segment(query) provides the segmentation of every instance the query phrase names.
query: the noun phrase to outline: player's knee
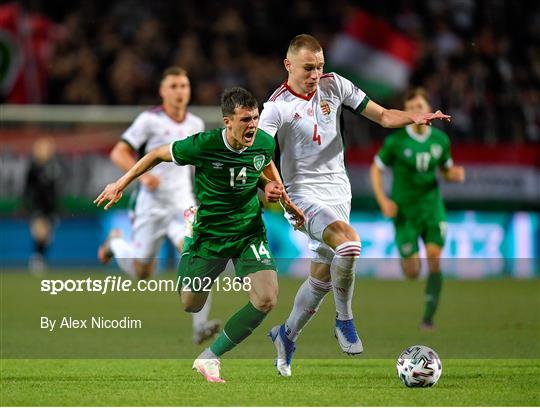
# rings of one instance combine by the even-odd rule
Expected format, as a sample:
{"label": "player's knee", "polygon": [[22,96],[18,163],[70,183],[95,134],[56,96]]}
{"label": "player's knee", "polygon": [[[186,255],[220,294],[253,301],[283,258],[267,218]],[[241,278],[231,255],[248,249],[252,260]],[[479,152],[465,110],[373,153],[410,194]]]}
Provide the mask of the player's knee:
{"label": "player's knee", "polygon": [[274,309],[277,304],[277,294],[271,293],[267,293],[269,294],[264,294],[258,297],[254,301],[254,302],[253,306],[257,309],[263,312],[267,313]]}
{"label": "player's knee", "polygon": [[418,278],[420,274],[420,268],[415,265],[407,265],[409,266],[404,266],[403,269],[404,275],[409,279],[413,279],[413,280]]}
{"label": "player's knee", "polygon": [[360,238],[356,231],[350,225],[343,221],[337,221],[327,226],[323,233],[323,239],[327,244],[333,248],[335,248],[341,245],[346,242],[355,241],[360,242]]}
{"label": "player's knee", "polygon": [[419,277],[420,273],[420,263],[418,258],[412,258],[410,259],[405,259],[402,263],[402,268],[405,276],[410,279],[416,279]]}
{"label": "player's knee", "polygon": [[440,259],[439,257],[436,257],[432,258],[428,258],[428,269],[430,273],[438,273],[440,270]]}

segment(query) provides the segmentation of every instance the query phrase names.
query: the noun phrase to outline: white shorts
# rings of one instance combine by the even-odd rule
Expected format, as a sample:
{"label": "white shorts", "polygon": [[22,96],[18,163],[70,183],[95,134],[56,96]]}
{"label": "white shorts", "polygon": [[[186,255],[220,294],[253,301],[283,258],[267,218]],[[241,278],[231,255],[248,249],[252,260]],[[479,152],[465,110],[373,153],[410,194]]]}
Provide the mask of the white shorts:
{"label": "white shorts", "polygon": [[149,204],[143,200],[138,200],[133,213],[132,222],[132,237],[134,249],[134,257],[138,260],[144,263],[150,263],[156,256],[166,236],[176,248],[184,238],[186,225],[184,219],[184,211],[176,208],[168,209]]}
{"label": "white shorts", "polygon": [[343,221],[348,224],[350,220],[350,215],[351,205],[350,201],[333,205],[323,203],[319,201],[312,201],[305,199],[293,199],[293,202],[304,212],[306,219],[304,227],[300,230],[308,235],[310,239],[309,245],[309,249],[315,252],[316,256],[314,262],[330,264],[334,256],[334,250],[325,244],[323,240],[323,233],[327,226],[337,221]]}

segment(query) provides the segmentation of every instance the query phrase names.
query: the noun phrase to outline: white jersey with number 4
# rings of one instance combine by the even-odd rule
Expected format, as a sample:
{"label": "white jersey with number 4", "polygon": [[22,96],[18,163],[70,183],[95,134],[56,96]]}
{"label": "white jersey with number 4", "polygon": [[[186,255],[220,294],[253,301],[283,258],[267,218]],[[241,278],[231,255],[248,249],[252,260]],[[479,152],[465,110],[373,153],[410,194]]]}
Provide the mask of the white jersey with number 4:
{"label": "white jersey with number 4", "polygon": [[317,90],[308,96],[298,95],[285,83],[277,89],[265,104],[260,118],[259,127],[277,138],[281,152],[280,166],[284,183],[291,198],[315,200],[330,204],[338,204],[351,200],[351,189],[344,162],[344,149],[340,125],[340,115],[343,104],[355,110],[363,110],[369,99],[365,93],[348,80],[334,73],[329,73],[321,76]]}
{"label": "white jersey with number 4", "polygon": [[[127,130],[122,134],[122,140],[129,144],[135,151],[145,154],[158,147],[169,144],[174,141],[184,139],[193,134],[204,131],[204,123],[199,117],[187,112],[183,122],[178,122],[168,116],[161,106],[141,113]],[[191,166],[176,166],[171,163],[162,163],[150,170],[150,174],[155,175],[160,181],[159,186],[155,191],[151,192],[142,185],[137,200],[137,205],[143,202],[154,211],[160,211],[174,209],[186,209],[195,204],[192,182]]]}

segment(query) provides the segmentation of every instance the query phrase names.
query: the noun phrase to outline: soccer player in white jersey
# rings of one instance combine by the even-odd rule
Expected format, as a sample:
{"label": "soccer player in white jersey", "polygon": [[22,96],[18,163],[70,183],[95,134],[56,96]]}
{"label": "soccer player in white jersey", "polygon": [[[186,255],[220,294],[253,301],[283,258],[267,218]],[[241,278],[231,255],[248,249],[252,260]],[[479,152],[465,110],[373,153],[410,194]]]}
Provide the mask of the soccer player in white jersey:
{"label": "soccer player in white jersey", "polygon": [[[140,178],[141,184],[136,199],[132,223],[132,243],[121,238],[119,230],[113,229],[98,251],[98,257],[105,265],[114,257],[122,270],[133,278],[146,279],[154,273],[156,256],[165,236],[181,251],[185,237],[189,239],[191,226],[189,219],[196,204],[193,192],[192,179],[192,169],[188,166],[179,167],[168,164],[160,164]],[[144,154],[156,148],[204,130],[203,120],[187,110],[191,92],[189,79],[185,70],[179,67],[170,67],[164,71],[159,90],[163,105],[141,113],[123,134],[120,141],[115,145],[110,155],[112,161],[123,171],[128,171],[135,163],[134,153]],[[193,341],[198,344],[211,337],[219,330],[220,322],[216,320],[208,320],[211,301],[209,297],[205,306],[200,312],[193,314]]]}
{"label": "soccer player in white jersey", "polygon": [[[402,127],[412,123],[428,124],[435,119],[450,119],[442,113],[416,113],[384,108],[369,99],[367,95],[348,80],[334,73],[323,74],[324,54],[319,42],[310,35],[302,34],[295,37],[290,43],[284,63],[288,76],[287,81],[276,90],[265,104],[258,127],[277,138],[281,152],[281,174],[289,197],[306,215],[304,231],[310,238],[310,247],[315,253],[309,277],[298,290],[291,313],[285,323],[272,329],[269,334],[277,349],[276,367],[280,375],[291,376],[291,358],[296,348],[295,343],[301,331],[318,309],[326,293],[333,289],[336,308],[335,335],[342,350],[349,355],[359,354],[364,350],[353,321],[352,301],[356,261],[361,251],[361,242],[358,234],[349,224],[351,197],[351,189],[344,162],[344,149],[339,121],[341,109],[345,106],[375,122],[385,127],[392,128]],[[275,166],[268,175],[275,180],[280,177]]]}

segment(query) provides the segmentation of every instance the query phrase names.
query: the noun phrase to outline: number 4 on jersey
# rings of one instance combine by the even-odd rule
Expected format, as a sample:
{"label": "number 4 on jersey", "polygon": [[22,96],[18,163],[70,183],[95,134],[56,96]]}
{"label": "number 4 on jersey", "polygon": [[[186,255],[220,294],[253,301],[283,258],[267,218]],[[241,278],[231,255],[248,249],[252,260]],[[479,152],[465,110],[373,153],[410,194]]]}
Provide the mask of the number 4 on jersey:
{"label": "number 4 on jersey", "polygon": [[315,143],[316,141],[318,145],[321,145],[321,137],[317,132],[317,124],[314,125],[313,140]]}

